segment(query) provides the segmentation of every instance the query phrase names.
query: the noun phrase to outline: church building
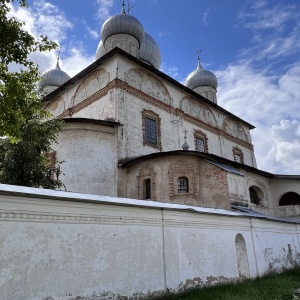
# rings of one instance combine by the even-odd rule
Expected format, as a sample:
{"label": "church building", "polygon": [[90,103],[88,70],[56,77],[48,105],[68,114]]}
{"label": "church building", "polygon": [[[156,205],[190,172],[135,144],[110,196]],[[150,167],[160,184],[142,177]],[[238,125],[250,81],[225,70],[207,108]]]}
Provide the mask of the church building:
{"label": "church building", "polygon": [[63,119],[66,125],[59,135],[57,144],[53,145],[53,164],[62,161],[61,168],[63,174],[61,178],[66,187],[67,191],[108,196],[113,196],[203,207],[241,210],[246,212],[252,210],[275,217],[298,218],[300,213],[300,175],[279,175],[268,173],[257,168],[251,136],[251,131],[254,126],[218,105],[217,96],[218,81],[215,75],[202,67],[199,56],[197,64],[183,84],[160,71],[161,55],[159,47],[153,38],[146,31],[138,19],[126,13],[123,5],[121,13],[106,20],[101,29],[101,40],[96,51],[95,62],[90,65],[72,78],[62,71],[58,62],[55,68],[43,73],[40,85],[45,91],[45,107],[54,117]]}

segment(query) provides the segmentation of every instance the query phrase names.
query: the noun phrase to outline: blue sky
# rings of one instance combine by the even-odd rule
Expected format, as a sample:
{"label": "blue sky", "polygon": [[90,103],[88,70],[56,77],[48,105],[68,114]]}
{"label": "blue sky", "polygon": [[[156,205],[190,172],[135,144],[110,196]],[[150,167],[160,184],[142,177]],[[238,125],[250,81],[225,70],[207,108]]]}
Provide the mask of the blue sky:
{"label": "blue sky", "polygon": [[[290,174],[300,174],[300,4],[299,0],[140,0],[130,0],[130,6],[134,5],[130,13],[140,20],[145,29],[158,43],[162,56],[161,70],[180,82],[184,82],[185,78],[197,66],[196,50],[201,49],[201,62],[203,67],[214,72],[219,80],[218,94],[218,104],[256,126],[252,134],[258,168],[275,173]],[[72,76],[93,62],[96,49],[100,39],[101,26],[107,18],[121,11],[121,4],[119,0],[29,0],[29,10],[13,9],[12,13],[26,22],[25,28],[35,35],[46,34],[61,45],[61,67]],[[54,66],[57,53],[44,54],[35,53],[31,56],[39,65],[42,72]]]}

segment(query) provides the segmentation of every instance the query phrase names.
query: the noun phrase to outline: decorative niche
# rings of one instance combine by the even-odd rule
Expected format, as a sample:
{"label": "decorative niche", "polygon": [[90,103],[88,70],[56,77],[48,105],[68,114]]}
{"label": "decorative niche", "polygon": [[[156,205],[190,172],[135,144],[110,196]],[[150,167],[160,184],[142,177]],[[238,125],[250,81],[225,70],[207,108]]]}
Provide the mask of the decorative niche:
{"label": "decorative niche", "polygon": [[171,166],[169,173],[169,183],[170,199],[183,198],[191,197],[192,198],[198,198],[199,194],[197,185],[198,179],[198,174],[195,170],[193,164],[187,162],[182,159],[177,165]]}

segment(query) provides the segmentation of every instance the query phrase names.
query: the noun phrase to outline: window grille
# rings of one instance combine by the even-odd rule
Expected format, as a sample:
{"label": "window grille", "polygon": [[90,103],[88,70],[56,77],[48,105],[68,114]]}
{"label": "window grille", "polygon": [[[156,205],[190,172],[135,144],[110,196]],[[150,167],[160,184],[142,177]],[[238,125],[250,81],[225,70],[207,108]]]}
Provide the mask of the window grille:
{"label": "window grille", "polygon": [[203,152],[205,152],[205,141],[203,139],[199,138],[196,137],[195,141],[196,145],[196,151]]}
{"label": "window grille", "polygon": [[187,193],[189,192],[188,179],[185,177],[179,177],[178,180],[178,193]]}
{"label": "window grille", "polygon": [[234,156],[234,160],[239,163],[241,163],[241,155],[240,154],[236,154],[235,152]]}
{"label": "window grille", "polygon": [[157,121],[153,119],[146,117],[145,120],[145,138],[147,143],[155,144],[156,146],[157,142]]}

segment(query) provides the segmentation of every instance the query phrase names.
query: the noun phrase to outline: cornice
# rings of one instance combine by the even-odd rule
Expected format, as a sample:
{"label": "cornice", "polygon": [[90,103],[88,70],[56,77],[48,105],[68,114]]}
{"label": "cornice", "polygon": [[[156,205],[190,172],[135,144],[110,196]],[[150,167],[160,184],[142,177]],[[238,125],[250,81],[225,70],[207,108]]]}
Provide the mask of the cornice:
{"label": "cornice", "polygon": [[[38,212],[10,211],[0,210],[0,221],[12,221],[38,223],[56,223],[79,224],[106,224],[129,225],[144,225],[161,226],[163,222],[165,227],[175,227],[215,229],[217,228],[224,230],[231,230],[236,231],[236,225],[232,222],[232,218],[230,218],[230,222],[221,222],[222,226],[219,228],[219,221],[207,220],[203,219],[199,221],[193,218],[189,221],[185,219],[181,220],[166,219],[163,221],[159,218],[140,218],[119,216],[103,216],[71,214],[47,213]],[[239,224],[239,230],[249,230],[249,225],[242,220],[236,218],[236,220]],[[243,226],[242,223],[246,223]],[[211,219],[210,215],[209,219]]]}

